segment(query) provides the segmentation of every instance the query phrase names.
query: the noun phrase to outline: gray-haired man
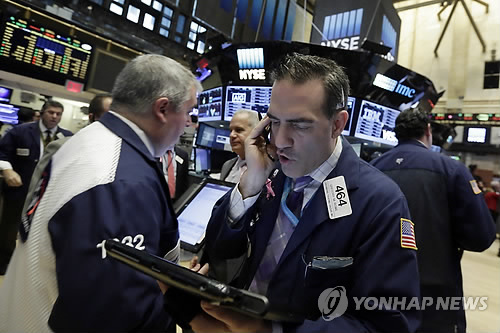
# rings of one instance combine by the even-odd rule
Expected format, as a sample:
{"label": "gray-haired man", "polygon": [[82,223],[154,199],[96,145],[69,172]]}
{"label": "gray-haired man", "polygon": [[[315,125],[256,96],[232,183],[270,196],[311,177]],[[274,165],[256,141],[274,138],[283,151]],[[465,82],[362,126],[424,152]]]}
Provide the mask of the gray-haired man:
{"label": "gray-haired man", "polygon": [[0,291],[0,331],[36,332],[57,331],[104,332],[163,331],[171,324],[171,319],[163,309],[163,297],[157,284],[153,279],[107,258],[103,246],[105,239],[114,238],[130,246],[174,260],[178,257],[179,247],[177,223],[170,200],[167,186],[156,159],[178,140],[189,118],[189,113],[196,102],[196,92],[202,90],[193,75],[176,61],[160,55],[142,55],[130,62],[117,77],[112,94],[113,100],[111,108],[100,120],[83,129],[56,152],[45,170],[40,183],[40,195],[33,199],[32,206],[23,217],[21,232],[22,240],[15,252]]}

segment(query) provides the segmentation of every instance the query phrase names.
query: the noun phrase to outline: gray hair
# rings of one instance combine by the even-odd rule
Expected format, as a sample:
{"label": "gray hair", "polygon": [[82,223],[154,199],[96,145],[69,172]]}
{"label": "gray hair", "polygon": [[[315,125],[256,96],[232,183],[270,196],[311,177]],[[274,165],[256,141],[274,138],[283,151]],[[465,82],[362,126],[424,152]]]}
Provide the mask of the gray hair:
{"label": "gray hair", "polygon": [[144,113],[148,111],[155,100],[161,97],[167,97],[176,109],[183,103],[189,100],[191,96],[191,90],[194,86],[198,92],[202,91],[201,85],[190,71],[176,61],[167,57],[160,55],[149,54],[139,56],[135,58],[125,66],[116,78],[112,92],[112,109],[125,107],[128,112],[139,113]]}
{"label": "gray hair", "polygon": [[293,53],[285,56],[271,72],[271,77],[273,81],[288,80],[295,84],[303,84],[311,80],[318,80],[322,81],[325,92],[325,98],[323,112],[329,119],[338,112],[347,107],[347,100],[349,93],[349,81],[348,77],[341,66],[340,66],[333,60],[321,57],[301,54],[297,53]]}
{"label": "gray hair", "polygon": [[259,120],[258,116],[257,111],[252,110],[248,109],[238,109],[233,115],[234,118],[237,114],[246,114],[248,117],[248,122],[251,127],[252,128],[253,128],[258,124]]}

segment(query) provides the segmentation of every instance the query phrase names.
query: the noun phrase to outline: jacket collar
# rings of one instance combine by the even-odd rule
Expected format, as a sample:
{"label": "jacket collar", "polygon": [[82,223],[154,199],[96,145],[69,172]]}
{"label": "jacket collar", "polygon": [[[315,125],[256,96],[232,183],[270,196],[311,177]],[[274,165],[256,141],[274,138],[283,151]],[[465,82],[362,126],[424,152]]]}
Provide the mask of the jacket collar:
{"label": "jacket collar", "polygon": [[133,129],[124,122],[110,112],[106,112],[99,120],[102,124],[114,133],[120,137],[148,160],[155,162],[157,162],[156,160],[149,151],[146,146],[136,133],[133,130]]}

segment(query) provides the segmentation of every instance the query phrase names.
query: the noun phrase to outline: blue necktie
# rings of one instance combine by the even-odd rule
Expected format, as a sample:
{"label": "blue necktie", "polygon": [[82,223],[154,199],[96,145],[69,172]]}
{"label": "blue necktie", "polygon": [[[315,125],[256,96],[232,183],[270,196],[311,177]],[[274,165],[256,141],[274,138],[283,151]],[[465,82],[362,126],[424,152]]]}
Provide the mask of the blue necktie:
{"label": "blue necktie", "polygon": [[[249,290],[262,294],[266,294],[268,285],[273,273],[288,242],[300,217],[303,203],[304,194],[304,190],[313,179],[307,175],[296,179],[294,190],[289,193],[286,199],[286,207],[280,206],[280,211],[272,233],[269,239],[265,252],[255,276]],[[289,185],[291,180],[287,179]],[[284,194],[286,196],[286,189]]]}

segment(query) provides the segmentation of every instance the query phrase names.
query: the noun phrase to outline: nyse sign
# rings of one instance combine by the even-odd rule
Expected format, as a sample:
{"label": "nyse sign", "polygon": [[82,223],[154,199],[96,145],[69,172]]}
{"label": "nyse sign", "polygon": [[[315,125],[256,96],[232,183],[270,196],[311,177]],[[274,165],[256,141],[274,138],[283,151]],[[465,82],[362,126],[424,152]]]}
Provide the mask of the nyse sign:
{"label": "nyse sign", "polygon": [[359,41],[360,37],[358,36],[353,36],[355,37],[350,37],[333,40],[326,41],[322,41],[321,44],[322,46],[326,46],[343,49],[350,50],[355,50],[359,49]]}
{"label": "nyse sign", "polygon": [[265,74],[265,69],[241,69],[240,68],[239,73],[240,80],[264,80],[266,79]]}

